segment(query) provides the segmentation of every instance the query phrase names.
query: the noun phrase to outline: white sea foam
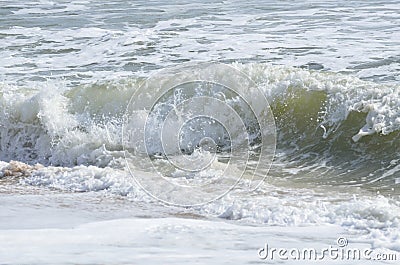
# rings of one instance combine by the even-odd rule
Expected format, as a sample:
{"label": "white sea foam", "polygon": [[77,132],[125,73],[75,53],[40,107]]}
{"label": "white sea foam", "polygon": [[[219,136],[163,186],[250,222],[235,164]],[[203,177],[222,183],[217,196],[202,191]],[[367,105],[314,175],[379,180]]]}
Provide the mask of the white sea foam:
{"label": "white sea foam", "polygon": [[[241,14],[237,13],[238,3],[234,1],[215,2],[211,8],[208,3],[193,3],[189,1],[178,3],[160,1],[143,4],[126,2],[122,3],[111,1],[105,6],[93,1],[66,2],[50,1],[31,3],[14,1],[4,4],[6,26],[0,29],[0,34],[4,35],[4,40],[0,45],[0,70],[8,82],[39,80],[56,76],[83,82],[110,78],[110,75],[131,76],[131,69],[136,72],[153,70],[191,60],[232,60],[257,62],[264,61],[294,66],[314,67],[351,73],[362,78],[395,83],[398,79],[399,56],[398,51],[398,4],[393,2],[372,1],[355,4],[346,2],[309,4],[300,2],[289,5],[279,2],[261,3],[251,2],[239,6]],[[57,16],[59,23],[54,23],[51,16]],[[182,7],[190,9],[182,14]],[[72,21],[69,15],[75,15]]]}
{"label": "white sea foam", "polygon": [[[264,224],[286,227],[295,227],[334,224],[342,227],[357,234],[359,238],[371,243],[377,247],[384,247],[396,250],[400,250],[397,239],[399,237],[400,217],[400,207],[396,198],[391,199],[381,196],[372,196],[361,193],[357,196],[347,192],[338,192],[333,189],[329,191],[316,188],[299,189],[277,186],[266,183],[258,191],[249,193],[246,189],[237,188],[226,197],[206,205],[196,207],[191,210],[192,213],[212,217],[218,216],[224,219],[235,220],[245,224]],[[88,191],[103,191],[110,194],[126,196],[133,201],[153,204],[157,202],[140,189],[132,177],[127,171],[108,168],[100,168],[93,166],[77,166],[72,168],[46,167],[33,169],[27,166],[29,176],[21,179],[21,183],[39,186],[44,186],[60,190],[77,192]],[[193,194],[182,194],[184,198]],[[157,181],[152,181],[153,185],[158,185]],[[4,167],[3,171],[10,168]],[[17,174],[22,171],[18,169]],[[141,174],[139,171],[134,174]],[[208,174],[213,172],[208,170]]]}
{"label": "white sea foam", "polygon": [[[120,219],[108,221],[86,223],[72,228],[8,230],[0,230],[0,246],[5,252],[0,258],[1,262],[9,263],[30,264],[37,262],[44,263],[63,263],[67,260],[74,263],[145,264],[161,262],[171,264],[203,264],[205,260],[209,264],[230,264],[234,263],[249,264],[256,262],[264,262],[258,258],[257,251],[268,243],[271,247],[282,248],[295,248],[312,247],[318,249],[334,245],[338,234],[347,235],[351,241],[353,236],[346,234],[339,226],[320,226],[313,228],[302,227],[293,229],[272,227],[252,227],[212,221],[171,218],[156,219],[152,218],[141,219]],[[365,242],[359,243],[350,241],[352,247],[369,248],[369,244]],[[326,259],[323,264],[337,264],[337,261]],[[297,239],[299,234],[307,235],[307,239]],[[355,264],[355,261],[340,261],[344,264]],[[297,264],[299,261],[292,261],[287,264]],[[287,241],[283,238],[294,238]],[[25,237],[31,238],[28,242]]]}

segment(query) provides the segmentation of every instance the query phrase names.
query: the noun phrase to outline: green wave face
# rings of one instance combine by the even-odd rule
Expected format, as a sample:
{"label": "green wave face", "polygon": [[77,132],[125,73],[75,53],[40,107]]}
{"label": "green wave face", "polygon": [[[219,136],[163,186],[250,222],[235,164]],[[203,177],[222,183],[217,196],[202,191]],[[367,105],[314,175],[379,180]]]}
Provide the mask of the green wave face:
{"label": "green wave face", "polygon": [[355,143],[353,137],[365,123],[368,114],[363,112],[351,111],[344,120],[340,121],[333,127],[324,126],[323,117],[329,95],[323,91],[301,91],[290,91],[282,101],[273,102],[272,108],[276,118],[278,137],[278,142],[276,160],[271,172],[276,177],[285,179],[303,185],[331,185],[338,186],[342,185],[362,187],[370,190],[394,194],[400,192],[395,190],[397,184],[400,171],[398,164],[400,156],[400,143],[399,139],[400,131],[397,130],[386,135],[377,133],[363,137]]}

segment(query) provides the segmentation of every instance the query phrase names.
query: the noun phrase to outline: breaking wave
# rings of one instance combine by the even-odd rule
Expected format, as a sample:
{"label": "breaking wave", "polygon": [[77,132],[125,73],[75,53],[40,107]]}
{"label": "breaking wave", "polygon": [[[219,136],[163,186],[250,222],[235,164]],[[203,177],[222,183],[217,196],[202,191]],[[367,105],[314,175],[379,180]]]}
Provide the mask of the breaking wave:
{"label": "breaking wave", "polygon": [[[232,65],[245,73],[265,92],[274,113],[278,136],[276,160],[272,173],[285,177],[294,176],[302,181],[306,178],[313,182],[324,184],[344,184],[369,186],[382,185],[388,188],[398,180],[399,162],[400,96],[399,86],[382,85],[339,74],[317,72],[281,66],[273,66],[265,64]],[[143,78],[131,78],[69,88],[62,83],[47,83],[36,88],[1,86],[0,101],[2,108],[0,115],[0,159],[4,161],[16,160],[31,164],[40,163],[46,166],[59,166],[92,165],[100,167],[120,167],[123,150],[121,139],[121,130],[124,112],[132,93],[139,88]],[[225,143],[219,138],[219,146],[223,149]],[[138,121],[138,126],[142,126],[142,122]]]}

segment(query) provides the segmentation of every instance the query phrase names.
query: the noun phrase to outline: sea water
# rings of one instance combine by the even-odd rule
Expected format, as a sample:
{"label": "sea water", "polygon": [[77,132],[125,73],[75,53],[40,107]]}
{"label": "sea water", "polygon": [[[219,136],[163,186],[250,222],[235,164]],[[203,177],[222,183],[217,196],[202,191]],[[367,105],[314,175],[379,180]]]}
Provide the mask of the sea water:
{"label": "sea water", "polygon": [[[394,253],[400,250],[400,89],[399,85],[400,57],[400,3],[396,1],[158,1],[64,1],[0,1],[0,243],[0,264],[47,264],[62,263],[97,264],[147,264],[157,262],[169,264],[244,264],[265,263],[257,252],[267,244],[276,248],[315,248],[320,251],[327,246],[337,246],[339,238],[348,240],[348,247]],[[204,183],[217,177],[240,134],[236,131],[228,133],[219,127],[195,119],[181,134],[184,152],[173,157],[189,159],[207,158],[216,153],[194,149],[203,136],[211,137],[218,147],[218,160],[208,169],[190,175],[180,170],[170,172],[168,154],[156,141],[145,147],[151,162],[142,163],[141,149],[135,145],[132,152],[124,146],[123,134],[127,109],[134,95],[160,96],[164,104],[155,105],[149,132],[158,132],[160,126],[157,122],[164,119],[170,110],[179,107],[178,89],[161,97],[155,87],[143,87],[146,78],[159,75],[166,68],[205,62],[223,63],[249,77],[263,94],[274,117],[275,142],[273,159],[268,175],[258,188],[250,190],[240,183],[223,197],[208,203],[187,207],[161,202],[143,189],[137,179],[148,179],[147,187],[154,191],[162,191],[164,187],[160,178],[150,169],[155,165],[168,173],[172,181]],[[239,114],[247,128],[253,123],[252,112],[223,89],[214,87],[208,96],[227,101]],[[258,127],[250,129],[249,140],[256,154],[260,154]],[[323,262],[333,264],[365,264],[358,260],[335,260],[326,258]],[[132,129],[144,127],[140,116],[130,116]],[[225,189],[225,179],[219,179],[209,192]],[[242,160],[238,159],[227,177],[236,174]],[[184,96],[204,96],[205,92],[194,89]],[[220,107],[209,107],[209,113],[221,113]],[[192,193],[179,195],[188,201]]]}

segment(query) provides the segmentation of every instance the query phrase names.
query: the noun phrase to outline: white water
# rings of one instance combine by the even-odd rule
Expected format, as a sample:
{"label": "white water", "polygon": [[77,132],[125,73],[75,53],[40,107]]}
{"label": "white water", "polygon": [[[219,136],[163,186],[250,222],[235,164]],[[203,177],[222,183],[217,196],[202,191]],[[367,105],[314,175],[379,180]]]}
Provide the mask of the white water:
{"label": "white water", "polygon": [[[155,1],[113,1],[106,3],[95,1],[38,1],[32,4],[21,1],[0,1],[0,190],[0,264],[63,264],[67,262],[81,264],[145,264],[158,262],[172,264],[250,264],[259,261],[256,250],[268,242],[277,247],[325,247],[344,234],[353,246],[400,251],[399,154],[393,151],[376,156],[362,151],[372,141],[377,151],[390,137],[393,149],[399,146],[398,138],[391,139],[400,128],[399,46],[399,1],[336,1],[321,3],[315,0],[296,3],[260,1],[181,2]],[[263,91],[273,107],[285,106],[289,116],[293,95],[321,92],[326,99],[317,114],[303,117],[306,124],[312,119],[318,139],[334,140],[342,134],[347,135],[343,142],[353,147],[360,158],[344,166],[334,185],[320,185],[313,180],[332,174],[337,166],[323,157],[313,164],[285,160],[287,149],[278,150],[271,177],[257,191],[249,192],[243,185],[223,199],[189,209],[163,206],[141,190],[127,170],[121,139],[123,116],[128,101],[143,79],[159,69],[189,61],[213,61],[226,62],[246,73]],[[213,168],[193,177],[200,182],[215,177],[224,163],[214,163]],[[356,113],[364,114],[362,122],[353,123],[346,132],[340,127]],[[381,163],[379,170],[371,169],[361,162]],[[186,178],[177,170],[172,175],[179,181]],[[316,157],[313,152],[306,152],[299,159]],[[291,146],[293,151],[302,150],[294,140]],[[382,181],[389,187],[380,195]],[[349,261],[345,264],[364,264],[364,261]],[[163,187],[155,181],[153,186],[162,191]],[[195,133],[184,139],[198,139]],[[312,105],[311,100],[298,105]],[[363,188],[367,181],[373,188]],[[144,176],[150,172],[136,171]],[[352,184],[340,186],[339,181]],[[139,120],[133,126],[143,126]],[[30,164],[14,163],[10,159]]]}
{"label": "white water", "polygon": [[159,1],[111,1],[106,4],[91,0],[69,2],[61,1],[1,1],[3,19],[0,25],[0,33],[3,39],[0,45],[2,79],[8,82],[44,81],[48,78],[65,77],[68,81],[85,82],[131,76],[132,72],[144,72],[187,61],[207,61],[212,60],[235,61],[260,61],[291,66],[307,66],[348,73],[362,78],[393,83],[398,81],[399,57],[398,47],[400,43],[398,1],[330,1],[326,2],[312,1],[293,3],[270,1],[217,1],[195,2],[182,0],[177,2]]}
{"label": "white water", "polygon": [[[36,89],[2,86],[0,101],[3,110],[0,116],[3,125],[0,130],[2,151],[0,158],[4,160],[11,159],[36,163],[68,165],[79,164],[93,164],[99,166],[105,166],[116,161],[116,157],[123,157],[121,143],[122,118],[129,98],[135,90],[139,88],[138,79],[127,80],[96,84],[70,89],[54,82],[46,82]],[[334,74],[314,72],[282,66],[271,66],[267,64],[232,65],[245,73],[260,86],[272,105],[285,101],[297,92],[322,91],[327,94],[325,106],[317,117],[320,121],[321,130],[325,130],[324,137],[326,137],[345,121],[351,112],[367,113],[365,125],[354,124],[354,141],[358,141],[362,136],[376,134],[386,135],[400,129],[400,89],[398,85],[384,85],[361,81],[357,78]],[[132,127],[143,127],[144,121],[137,117]],[[209,110],[218,113],[219,109]],[[196,137],[187,134],[187,138]]]}

